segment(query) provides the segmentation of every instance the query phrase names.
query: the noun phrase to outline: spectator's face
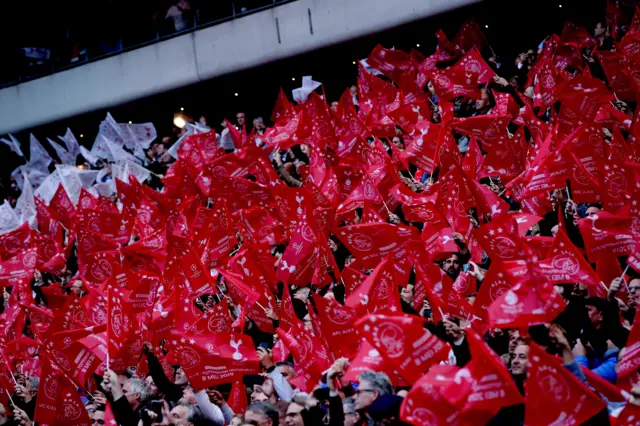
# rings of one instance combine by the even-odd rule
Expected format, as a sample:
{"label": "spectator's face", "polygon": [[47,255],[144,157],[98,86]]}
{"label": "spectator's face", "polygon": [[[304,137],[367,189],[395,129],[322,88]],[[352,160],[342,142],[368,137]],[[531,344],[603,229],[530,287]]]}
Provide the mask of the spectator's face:
{"label": "spectator's face", "polygon": [[8,420],[8,419],[5,407],[0,402],[0,425],[3,424],[5,424]]}
{"label": "spectator's face", "polygon": [[82,281],[80,280],[75,280],[73,284],[72,285],[72,290],[75,295],[80,296],[82,292]]}
{"label": "spectator's face", "polygon": [[352,407],[343,404],[344,420],[344,426],[355,426],[359,421],[359,415]]}
{"label": "spectator's face", "polygon": [[91,424],[95,426],[104,426],[105,422],[104,419],[105,415],[105,411],[95,411],[91,417]]}
{"label": "spectator's face", "polygon": [[170,419],[169,417],[170,424],[177,426],[187,426],[191,424],[188,420],[189,409],[184,406],[177,406],[171,410],[170,415]]}
{"label": "spectator's face", "polygon": [[520,344],[516,347],[514,351],[511,363],[511,373],[514,375],[523,375],[527,373],[528,360],[529,346]]}
{"label": "spectator's face", "polygon": [[628,300],[628,304],[630,307],[637,308],[640,304],[640,279],[637,278],[632,280],[628,284],[629,291]]}
{"label": "spectator's face", "polygon": [[519,330],[515,329],[511,329],[510,331],[509,329],[509,352],[512,353],[514,352],[516,347],[518,346],[519,342],[520,335],[519,334]]}
{"label": "spectator's face", "polygon": [[486,89],[482,89],[481,92],[481,98],[477,100],[476,99],[475,106],[477,110],[478,110],[482,109],[488,105],[489,97],[488,92]]}
{"label": "spectator's face", "polygon": [[557,234],[559,229],[558,225],[554,225],[551,229],[552,236],[555,237]]}
{"label": "spectator's face", "polygon": [[601,24],[603,23],[597,23],[594,31],[594,35],[595,37],[599,37],[605,34],[606,30],[606,27]]}
{"label": "spectator's face", "polygon": [[129,382],[125,382],[122,387],[122,391],[130,405],[134,406],[138,404],[140,395],[139,393],[133,393],[131,389],[131,386]]}
{"label": "spectator's face", "polygon": [[458,256],[454,254],[449,258],[444,261],[443,268],[444,272],[452,278],[456,278],[459,274],[461,266]]}
{"label": "spectator's face", "polygon": [[234,417],[231,421],[230,426],[240,426],[244,423],[243,418],[238,416],[239,417]]}
{"label": "spectator's face", "polygon": [[254,390],[254,392],[252,393],[250,398],[252,403],[259,402],[268,402],[268,397],[260,390]]}
{"label": "spectator's face", "polygon": [[287,426],[304,426],[304,421],[301,414],[300,414],[304,408],[303,406],[293,402],[288,406],[287,410],[284,424]]}
{"label": "spectator's face", "polygon": [[237,122],[239,126],[243,126],[245,123],[245,114],[241,112],[236,115]]}
{"label": "spectator's face", "polygon": [[151,375],[150,375],[146,377],[145,382],[145,383],[149,389],[150,395],[157,395],[158,393],[158,389],[154,382],[154,381]]}
{"label": "spectator's face", "polygon": [[187,403],[191,404],[196,405],[197,403],[193,389],[190,387],[188,387],[184,389],[183,394],[183,400]]}
{"label": "spectator's face", "polygon": [[272,426],[274,422],[264,414],[251,411],[247,411],[245,414],[245,423],[252,423],[258,426]]}
{"label": "spectator's face", "polygon": [[354,398],[356,410],[362,410],[368,408],[376,400],[379,395],[379,392],[373,389],[372,384],[366,380],[360,380],[358,390],[357,390]]}
{"label": "spectator's face", "polygon": [[400,149],[404,149],[404,144],[400,137],[397,137],[397,136],[392,139],[392,142],[396,148]]}
{"label": "spectator's face", "polygon": [[178,385],[186,384],[187,380],[186,376],[183,371],[182,368],[179,368],[176,372],[175,376],[175,380],[174,383]]}
{"label": "spectator's face", "polygon": [[337,112],[338,110],[338,105],[339,105],[337,101],[333,101],[331,104],[331,110],[334,110],[332,111]]}
{"label": "spectator's face", "polygon": [[414,300],[414,285],[410,284],[409,283],[406,287],[401,290],[401,298],[407,303],[411,305],[413,304]]}
{"label": "spectator's face", "polygon": [[352,96],[357,96],[357,86],[354,85],[350,87],[350,92]]}
{"label": "spectator's face", "polygon": [[584,284],[575,284],[572,291],[572,296],[576,298],[581,298],[583,299],[587,297],[588,293],[587,286]]}
{"label": "spectator's face", "polygon": [[597,326],[601,324],[603,318],[602,313],[596,307],[591,305],[587,305],[586,308],[589,319],[593,325]]}
{"label": "spectator's face", "polygon": [[294,378],[295,376],[295,370],[290,366],[286,365],[282,365],[277,367],[278,370],[284,378],[284,379],[288,381]]}
{"label": "spectator's face", "polygon": [[600,210],[598,207],[592,207],[594,206],[590,207],[586,210],[585,215],[586,217],[590,217],[597,214]]}

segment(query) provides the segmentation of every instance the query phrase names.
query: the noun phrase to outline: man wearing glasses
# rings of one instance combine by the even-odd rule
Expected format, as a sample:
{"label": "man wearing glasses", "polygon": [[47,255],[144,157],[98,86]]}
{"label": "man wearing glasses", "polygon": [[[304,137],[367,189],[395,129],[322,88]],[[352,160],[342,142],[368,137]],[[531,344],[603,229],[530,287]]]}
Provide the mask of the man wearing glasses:
{"label": "man wearing glasses", "polygon": [[354,407],[356,412],[360,413],[360,418],[365,417],[368,409],[379,396],[393,393],[393,387],[389,378],[386,374],[377,372],[368,371],[363,373],[359,377],[359,385],[354,397]]}

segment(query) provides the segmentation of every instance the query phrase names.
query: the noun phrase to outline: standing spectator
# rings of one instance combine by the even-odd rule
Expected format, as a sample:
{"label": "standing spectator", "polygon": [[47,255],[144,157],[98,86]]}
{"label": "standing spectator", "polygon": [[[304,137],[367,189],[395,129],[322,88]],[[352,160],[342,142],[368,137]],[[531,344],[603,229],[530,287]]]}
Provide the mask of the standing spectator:
{"label": "standing spectator", "polygon": [[173,25],[173,31],[178,32],[188,29],[192,26],[192,15],[191,8],[190,4],[188,0],[174,0],[168,10],[165,19],[172,21]]}

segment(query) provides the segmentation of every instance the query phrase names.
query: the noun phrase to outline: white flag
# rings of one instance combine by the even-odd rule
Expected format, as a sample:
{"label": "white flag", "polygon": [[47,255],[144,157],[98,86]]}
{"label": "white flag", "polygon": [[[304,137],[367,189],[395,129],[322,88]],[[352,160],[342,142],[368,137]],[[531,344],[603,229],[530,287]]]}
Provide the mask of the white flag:
{"label": "white flag", "polygon": [[54,141],[47,137],[47,140],[54,150],[60,159],[62,164],[73,166],[75,166],[75,157],[68,151],[60,145]]}
{"label": "white flag", "polygon": [[46,150],[35,137],[33,134],[30,134],[30,156],[28,164],[32,167],[39,169],[43,171],[48,171],[48,167],[52,160],[51,157]]}
{"label": "white flag", "polygon": [[20,224],[19,219],[12,208],[8,201],[5,200],[3,204],[0,207],[0,233],[5,233],[13,230],[17,228]]}
{"label": "white flag", "polygon": [[196,133],[196,127],[188,123],[187,126],[187,130],[184,135],[177,140],[168,150],[169,153],[173,158],[178,159],[178,154],[177,152],[183,140],[187,137],[192,135]]}
{"label": "white flag", "polygon": [[135,163],[136,161],[135,157],[116,144],[108,140],[107,141],[107,146],[110,152],[111,157],[114,162],[126,161],[130,161]]}
{"label": "white flag", "polygon": [[79,145],[74,135],[68,127],[64,136],[58,136],[65,144],[69,152],[76,157],[80,152]]}
{"label": "white flag", "polygon": [[61,179],[58,170],[56,170],[48,176],[38,187],[35,193],[35,195],[45,202],[48,205],[55,194],[58,187],[61,183]]}
{"label": "white flag", "polygon": [[24,154],[21,150],[19,141],[12,135],[9,135],[9,140],[2,138],[1,137],[0,142],[4,143],[9,146],[10,150],[20,156],[24,158]]}
{"label": "white flag", "polygon": [[151,172],[145,168],[137,164],[130,162],[126,162],[127,169],[130,174],[134,176],[139,183],[145,182],[150,176]]}
{"label": "white flag", "polygon": [[13,171],[11,175],[16,181],[19,188],[22,189],[24,184],[24,176],[28,176],[29,179],[34,186],[38,186],[49,176],[49,172],[45,171],[35,168],[31,167],[28,163],[24,165],[20,166]]}
{"label": "white flag", "polygon": [[93,154],[83,146],[80,146],[79,149],[80,153],[90,164],[95,166],[99,160],[98,156],[97,156]]}
{"label": "white flag", "polygon": [[71,166],[57,165],[56,168],[58,172],[62,182],[63,187],[67,193],[72,202],[76,205],[78,201],[80,194],[82,186],[82,182],[78,174],[78,168]]}
{"label": "white flag", "polygon": [[19,219],[20,224],[28,222],[30,227],[34,230],[37,226],[37,213],[33,191],[33,188],[28,177],[24,176],[24,183],[21,194],[16,203],[16,206],[14,210]]}
{"label": "white flag", "polygon": [[77,172],[80,179],[84,188],[89,189],[94,183],[96,179],[99,172],[98,170],[77,169]]}
{"label": "white flag", "polygon": [[308,98],[311,92],[312,92],[322,85],[322,83],[314,81],[311,76],[302,76],[302,87],[292,90],[293,99],[299,103],[297,104],[303,104]]}

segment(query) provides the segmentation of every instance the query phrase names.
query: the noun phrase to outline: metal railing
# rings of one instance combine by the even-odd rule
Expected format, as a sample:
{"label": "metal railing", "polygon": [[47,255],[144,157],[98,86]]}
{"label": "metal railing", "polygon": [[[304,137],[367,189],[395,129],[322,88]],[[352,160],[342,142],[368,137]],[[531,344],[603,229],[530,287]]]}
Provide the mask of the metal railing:
{"label": "metal railing", "polygon": [[171,19],[163,17],[151,23],[156,31],[148,31],[144,34],[126,33],[110,39],[99,39],[100,35],[96,34],[97,40],[91,45],[76,45],[74,53],[69,45],[66,50],[55,46],[47,48],[35,47],[27,47],[20,49],[21,54],[16,56],[15,61],[7,61],[3,67],[4,75],[0,75],[0,89],[6,88],[47,76],[66,70],[104,59],[202,29],[237,19],[285,4],[290,3],[297,0],[241,0],[229,1],[211,0],[216,5],[207,10],[190,11],[190,17],[184,21],[186,27],[178,31],[171,27]]}

